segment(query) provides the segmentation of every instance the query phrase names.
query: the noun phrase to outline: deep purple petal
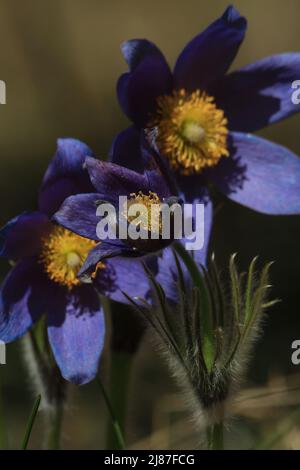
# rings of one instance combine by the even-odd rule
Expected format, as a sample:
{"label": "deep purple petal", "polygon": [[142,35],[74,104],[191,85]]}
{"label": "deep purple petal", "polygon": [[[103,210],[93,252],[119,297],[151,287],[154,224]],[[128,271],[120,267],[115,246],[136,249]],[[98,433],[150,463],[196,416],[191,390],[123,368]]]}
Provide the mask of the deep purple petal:
{"label": "deep purple petal", "polygon": [[143,127],[147,124],[151,115],[155,110],[157,97],[169,93],[172,85],[172,76],[168,65],[164,57],[158,48],[152,43],[144,39],[133,39],[122,44],[122,52],[129,66],[130,71],[124,74],[119,78],[117,86],[117,92],[120,104],[125,114],[138,126]]}
{"label": "deep purple petal", "polygon": [[129,303],[123,293],[124,292],[132,298],[148,299],[150,287],[148,278],[143,267],[140,259],[127,258],[118,256],[118,257],[109,259],[105,261],[105,268],[99,270],[95,282],[100,293],[101,294],[110,298],[110,299],[124,303]]}
{"label": "deep purple petal", "polygon": [[90,280],[91,274],[95,271],[97,264],[107,258],[111,258],[122,255],[123,256],[136,256],[135,252],[132,248],[128,246],[121,240],[116,239],[112,241],[107,242],[103,241],[94,247],[89,253],[78,275],[82,280]]}
{"label": "deep purple petal", "polygon": [[178,58],[174,71],[175,86],[178,88],[184,88],[190,91],[197,89],[205,90],[212,82],[225,74],[235,57],[245,34],[247,23],[244,17],[240,16],[239,12],[232,6],[227,8],[223,15],[197,36],[186,46]]}
{"label": "deep purple petal", "polygon": [[6,342],[10,342],[24,335],[26,332],[39,317],[45,313],[48,300],[50,296],[50,288],[40,266],[35,258],[27,258],[17,263],[9,273],[1,286],[0,299],[0,340]]}
{"label": "deep purple petal", "polygon": [[144,166],[143,161],[141,155],[141,150],[140,146],[141,140],[141,132],[135,126],[131,126],[118,134],[115,138],[110,149],[109,153],[111,162],[131,169],[136,171],[140,173],[144,173]]}
{"label": "deep purple petal", "polygon": [[161,200],[165,199],[171,196],[178,196],[178,189],[176,185],[174,176],[162,158],[157,148],[155,148],[145,135],[143,132],[141,142],[141,148],[140,152],[144,167],[144,175],[148,183],[149,188],[159,196]]}
{"label": "deep purple petal", "polygon": [[231,134],[230,157],[222,159],[212,173],[212,180],[222,192],[226,194],[230,199],[259,212],[276,215],[300,214],[300,158],[284,147],[253,135],[235,132]]}
{"label": "deep purple petal", "polygon": [[56,152],[46,171],[43,181],[39,196],[39,207],[41,211],[51,216],[59,207],[66,198],[73,194],[93,192],[94,190],[89,179],[87,172],[83,167],[86,156],[93,156],[92,150],[85,144],[75,139],[67,138],[65,139],[58,139]]}
{"label": "deep purple petal", "polygon": [[77,234],[90,239],[98,241],[98,238],[96,232],[97,225],[100,220],[100,217],[96,215],[97,207],[100,197],[96,192],[92,194],[81,194],[68,197],[57,212],[53,215],[53,220],[65,228]]}
{"label": "deep purple petal", "polygon": [[177,174],[177,182],[179,189],[179,193],[182,197],[184,201],[188,203],[201,202],[205,203],[211,200],[209,194],[207,187],[207,172],[203,172],[203,174],[195,175],[185,175]]}
{"label": "deep purple petal", "polygon": [[4,256],[10,259],[18,259],[22,257],[35,255],[40,251],[42,238],[51,230],[51,225],[52,225],[47,216],[39,212],[33,212],[31,213],[24,213],[10,220],[0,231],[0,256]]}
{"label": "deep purple petal", "polygon": [[78,385],[86,384],[95,378],[97,372],[99,360],[104,346],[105,326],[103,311],[99,301],[98,296],[92,286],[83,286],[71,292],[64,290],[64,295],[57,296],[56,301],[52,303],[48,318],[48,335],[55,359],[61,371],[63,377],[67,380]]}
{"label": "deep purple petal", "polygon": [[219,107],[223,109],[228,120],[230,129],[235,131],[252,132],[283,119],[300,110],[299,105],[294,104],[292,100],[292,96],[295,91],[292,87],[292,82],[300,78],[300,53],[287,53],[268,57],[258,61],[230,74],[219,83],[214,94]]}
{"label": "deep purple petal", "polygon": [[131,193],[141,191],[146,195],[151,189],[146,178],[142,175],[134,171],[113,163],[103,161],[93,158],[86,158],[86,166],[93,184],[101,198],[110,202],[113,196],[116,202],[118,200],[118,196],[123,195],[125,196]]}
{"label": "deep purple petal", "polygon": [[155,192],[163,197],[168,197],[170,194],[169,188],[166,188],[165,182],[161,180],[163,177],[155,158],[154,152],[146,141],[144,134],[134,126],[132,126],[118,134],[114,141],[110,150],[110,158],[112,162],[135,171],[141,174],[145,174],[146,178],[148,178],[149,186],[153,192]]}

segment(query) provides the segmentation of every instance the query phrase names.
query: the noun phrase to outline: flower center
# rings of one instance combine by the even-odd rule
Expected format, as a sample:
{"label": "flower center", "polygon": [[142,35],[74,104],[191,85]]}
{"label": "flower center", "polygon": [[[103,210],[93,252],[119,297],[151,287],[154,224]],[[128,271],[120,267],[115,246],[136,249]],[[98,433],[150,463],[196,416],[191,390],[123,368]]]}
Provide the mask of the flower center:
{"label": "flower center", "polygon": [[69,289],[80,284],[80,281],[77,277],[79,271],[91,249],[97,244],[96,242],[77,235],[61,227],[55,227],[48,238],[44,240],[42,251],[40,257],[40,261],[43,265],[46,272],[50,278],[52,280],[63,286],[65,286]]}
{"label": "flower center", "polygon": [[[129,198],[127,202],[127,213],[123,214],[129,223],[134,223],[138,226],[143,230],[150,232],[161,232],[161,201],[159,197],[155,192],[149,191],[148,195],[143,194],[140,190],[138,193],[131,193]],[[141,211],[139,207],[133,208],[132,206],[138,204],[143,206]],[[130,212],[130,208],[135,209],[132,214]]]}
{"label": "flower center", "polygon": [[217,108],[214,102],[214,98],[199,90],[189,94],[183,89],[176,91],[171,95],[158,97],[157,113],[153,121],[149,123],[149,127],[157,127],[158,131],[157,143],[161,153],[168,157],[171,165],[174,169],[179,170],[184,174],[192,174],[199,173],[206,167],[212,166],[216,165],[222,156],[230,156],[227,147],[227,136],[228,134],[227,123],[223,110]]}
{"label": "flower center", "polygon": [[182,135],[188,142],[196,144],[199,143],[204,140],[205,136],[205,131],[197,121],[193,121],[187,120],[183,122],[182,127]]}

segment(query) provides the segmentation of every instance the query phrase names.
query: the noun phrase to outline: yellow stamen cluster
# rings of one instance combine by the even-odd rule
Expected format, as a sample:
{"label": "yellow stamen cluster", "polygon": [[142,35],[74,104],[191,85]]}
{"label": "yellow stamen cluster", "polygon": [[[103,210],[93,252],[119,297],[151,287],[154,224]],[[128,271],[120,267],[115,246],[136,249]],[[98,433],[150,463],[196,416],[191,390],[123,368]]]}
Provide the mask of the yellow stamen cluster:
{"label": "yellow stamen cluster", "polygon": [[40,261],[43,265],[46,272],[51,280],[69,289],[80,284],[80,282],[77,276],[79,271],[91,249],[96,245],[96,242],[77,235],[61,227],[55,227],[48,238],[44,240]]}
{"label": "yellow stamen cluster", "polygon": [[128,211],[130,207],[134,204],[140,204],[144,206],[146,210],[140,213],[139,217],[136,223],[139,224],[142,229],[146,231],[154,231],[161,232],[161,201],[159,197],[155,192],[149,191],[148,195],[145,195],[141,190],[137,193],[131,193],[129,198],[127,202],[127,213],[124,214],[125,218],[130,222],[135,222],[136,216],[134,215],[128,215]]}
{"label": "yellow stamen cluster", "polygon": [[172,95],[164,96],[158,98],[157,114],[149,126],[158,128],[157,143],[162,154],[168,157],[171,165],[174,169],[179,170],[184,174],[200,173],[206,167],[212,166],[216,165],[221,157],[230,155],[227,149],[227,138],[228,132],[227,125],[227,121],[222,110],[217,108],[214,102],[214,98],[199,90],[189,94],[183,89],[174,91]]}

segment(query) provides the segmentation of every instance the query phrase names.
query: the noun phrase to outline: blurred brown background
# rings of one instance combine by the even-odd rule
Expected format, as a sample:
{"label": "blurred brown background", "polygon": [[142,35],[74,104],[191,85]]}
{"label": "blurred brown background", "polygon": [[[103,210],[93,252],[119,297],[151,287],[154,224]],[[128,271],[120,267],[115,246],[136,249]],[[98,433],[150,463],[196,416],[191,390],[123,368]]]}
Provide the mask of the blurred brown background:
{"label": "blurred brown background", "polygon": [[[148,38],[157,43],[172,65],[185,43],[222,13],[229,3],[223,0],[154,0],[150,2],[134,0],[123,1],[77,0],[0,0],[0,79],[7,83],[7,104],[0,107],[0,224],[23,210],[35,208],[37,189],[48,162],[55,150],[55,142],[58,137],[72,136],[88,143],[99,156],[105,157],[115,134],[128,124],[118,105],[115,92],[116,80],[126,67],[119,48],[121,42],[132,37]],[[299,217],[265,217],[229,203],[216,218],[213,242],[220,263],[224,266],[230,253],[238,251],[241,268],[245,267],[253,256],[259,254],[262,260],[277,260],[272,273],[276,294],[283,302],[273,309],[265,326],[265,333],[256,350],[247,385],[266,386],[278,381],[286,387],[288,375],[300,373],[300,368],[290,365],[291,341],[300,339],[299,282],[299,246],[300,224]],[[135,405],[130,420],[130,442],[138,447],[138,441],[156,432],[163,432],[140,445],[176,446],[183,429],[192,429],[176,400],[169,410],[165,403],[173,403],[173,386],[164,367],[146,342],[138,355],[133,396]],[[296,0],[249,0],[235,2],[235,6],[247,17],[249,24],[247,36],[234,65],[235,68],[273,53],[300,50],[299,18],[300,14],[300,2]],[[98,389],[92,384],[74,392],[75,396],[66,418],[64,448],[100,448],[104,446],[103,438],[105,415]],[[32,403],[18,345],[8,347],[8,365],[0,367],[0,377],[3,396],[5,418],[11,447],[17,447]],[[281,409],[270,403],[261,406],[265,410],[236,421],[232,447],[250,446],[257,435],[263,435],[267,429],[276,427],[291,405],[287,398],[280,400]],[[299,115],[261,132],[265,136],[289,148],[300,155]],[[300,448],[299,436],[293,427],[293,437],[277,445]],[[179,416],[174,439],[169,433],[169,422]],[[34,448],[39,446],[38,423],[31,443]],[[0,266],[3,275],[7,270],[7,264],[2,259]],[[292,405],[299,401],[296,393]],[[192,438],[186,446],[195,445]],[[292,383],[299,381],[297,374]]]}

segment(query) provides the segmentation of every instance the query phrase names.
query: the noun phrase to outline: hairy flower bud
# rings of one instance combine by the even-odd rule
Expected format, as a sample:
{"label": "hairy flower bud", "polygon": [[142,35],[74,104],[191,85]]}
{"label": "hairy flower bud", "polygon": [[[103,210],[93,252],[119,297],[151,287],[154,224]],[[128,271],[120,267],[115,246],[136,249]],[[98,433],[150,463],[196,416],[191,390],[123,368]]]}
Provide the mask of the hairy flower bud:
{"label": "hairy flower bud", "polygon": [[187,403],[197,424],[203,423],[203,415],[207,420],[207,424],[222,421],[224,417],[224,405],[232,390],[242,376],[249,356],[250,349],[260,330],[261,320],[266,309],[278,300],[267,302],[267,294],[270,286],[268,280],[271,263],[267,264],[260,273],[255,273],[256,258],[251,262],[247,275],[238,273],[235,263],[235,255],[231,256],[229,264],[229,282],[225,288],[221,279],[213,256],[207,268],[198,265],[179,243],[173,252],[178,273],[176,285],[180,301],[174,306],[169,302],[163,290],[149,270],[148,274],[156,297],[155,308],[145,303],[145,310],[132,301],[146,318],[150,326],[155,332],[155,342],[166,359],[172,373],[183,392]]}

